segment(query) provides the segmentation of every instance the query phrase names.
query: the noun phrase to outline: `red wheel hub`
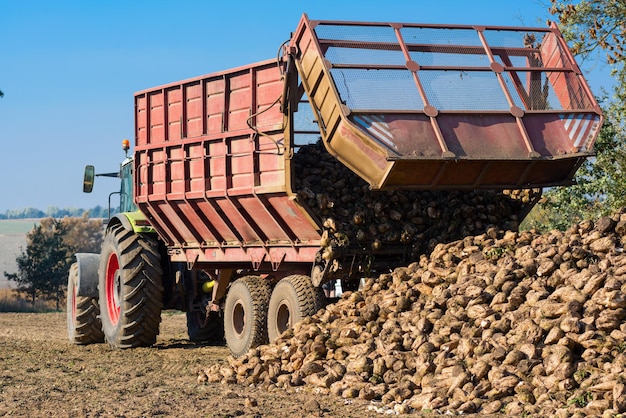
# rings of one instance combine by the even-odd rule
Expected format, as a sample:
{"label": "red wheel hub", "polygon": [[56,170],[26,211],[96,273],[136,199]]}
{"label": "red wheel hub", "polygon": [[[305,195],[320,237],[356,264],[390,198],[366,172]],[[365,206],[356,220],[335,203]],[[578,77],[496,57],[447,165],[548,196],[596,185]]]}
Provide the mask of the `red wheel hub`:
{"label": "red wheel hub", "polygon": [[120,312],[121,279],[119,269],[119,263],[117,255],[113,252],[109,257],[105,274],[106,274],[106,299],[107,311],[110,322],[113,326],[119,322]]}
{"label": "red wheel hub", "polygon": [[68,297],[72,298],[71,299],[72,322],[76,321],[76,306],[77,290],[77,286],[73,283],[72,288],[68,293]]}

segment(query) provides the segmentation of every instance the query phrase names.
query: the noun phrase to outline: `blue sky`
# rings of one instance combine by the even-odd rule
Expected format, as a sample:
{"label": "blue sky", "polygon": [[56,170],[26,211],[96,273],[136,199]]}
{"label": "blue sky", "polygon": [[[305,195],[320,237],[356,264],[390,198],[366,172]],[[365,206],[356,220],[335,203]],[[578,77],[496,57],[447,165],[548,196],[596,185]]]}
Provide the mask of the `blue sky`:
{"label": "blue sky", "polygon": [[[120,145],[123,138],[133,139],[133,93],[150,87],[275,57],[279,47],[296,27],[303,12],[312,19],[529,26],[546,26],[548,0],[446,0],[330,1],[326,0],[216,1],[209,0],[139,1],[0,0],[0,89],[5,95],[0,102],[0,211],[30,207],[46,210],[49,206],[87,208],[97,205],[107,206],[109,192],[119,190],[117,179],[97,178],[93,194],[82,194],[82,177],[85,164],[94,164],[97,172],[116,171],[124,155]],[[598,65],[587,76],[593,91],[599,95],[601,87],[610,90],[606,67]]]}

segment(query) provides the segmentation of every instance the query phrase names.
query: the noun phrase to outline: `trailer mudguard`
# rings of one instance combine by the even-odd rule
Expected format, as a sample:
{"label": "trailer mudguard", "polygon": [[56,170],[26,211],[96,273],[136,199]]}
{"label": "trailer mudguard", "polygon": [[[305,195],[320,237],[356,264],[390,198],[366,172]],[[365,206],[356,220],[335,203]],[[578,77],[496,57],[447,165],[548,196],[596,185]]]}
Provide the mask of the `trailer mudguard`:
{"label": "trailer mudguard", "polygon": [[77,253],[75,255],[78,267],[78,277],[77,294],[78,296],[87,297],[98,298],[98,272],[100,255],[91,253]]}

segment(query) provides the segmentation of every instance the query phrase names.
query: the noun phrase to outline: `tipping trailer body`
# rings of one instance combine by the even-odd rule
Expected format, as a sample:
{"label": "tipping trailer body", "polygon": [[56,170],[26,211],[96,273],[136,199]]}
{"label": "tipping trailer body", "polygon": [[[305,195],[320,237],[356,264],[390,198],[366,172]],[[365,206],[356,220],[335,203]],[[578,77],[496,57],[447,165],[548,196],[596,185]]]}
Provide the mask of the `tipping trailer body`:
{"label": "tipping trailer body", "polygon": [[[579,165],[593,153],[593,145],[602,122],[601,111],[557,28],[531,28],[311,21],[304,14],[281,58],[140,91],[135,96],[135,202],[167,245],[170,258],[194,268],[252,268],[257,271],[275,272],[310,267],[319,249],[323,222],[299,201],[293,188],[294,172],[291,159],[301,143],[320,136],[327,151],[376,189],[490,189],[529,188],[569,184]],[[299,117],[311,113],[315,120],[302,129]]]}

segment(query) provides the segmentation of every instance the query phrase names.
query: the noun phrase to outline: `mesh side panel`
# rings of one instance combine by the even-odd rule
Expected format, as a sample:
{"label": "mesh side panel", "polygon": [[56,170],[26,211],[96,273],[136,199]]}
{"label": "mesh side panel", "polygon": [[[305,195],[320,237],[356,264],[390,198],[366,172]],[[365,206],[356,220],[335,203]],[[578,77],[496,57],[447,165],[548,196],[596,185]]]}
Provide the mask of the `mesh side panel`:
{"label": "mesh side panel", "polygon": [[294,124],[293,128],[294,130],[294,142],[297,146],[306,144],[315,143],[320,137],[319,127],[314,115],[313,111],[308,101],[301,101],[298,105],[298,111],[294,112],[294,116],[293,120]]}
{"label": "mesh side panel", "polygon": [[[505,78],[510,91],[517,93],[516,97],[525,97],[526,109],[535,110],[554,110],[563,108],[556,96],[552,85],[549,83],[545,73],[539,72],[524,72],[520,71],[516,73],[520,80],[520,85],[513,83],[510,77]],[[521,88],[515,91],[516,86]]]}
{"label": "mesh side panel", "polygon": [[298,103],[298,111],[294,113],[294,129],[301,131],[305,131],[318,130],[318,128],[314,114],[312,109],[308,101],[302,101]]}
{"label": "mesh side panel", "polygon": [[[531,110],[581,110],[586,109],[592,106],[575,75],[571,73],[556,72],[519,71],[515,73],[505,72],[505,82],[515,101],[517,106],[524,108]],[[563,93],[559,96],[554,87],[556,83],[561,83],[567,87],[567,94]],[[519,83],[514,81],[514,75],[519,79]]]}
{"label": "mesh side panel", "polygon": [[407,62],[400,50],[369,49],[365,48],[347,48],[330,46],[325,55],[326,59],[334,63],[349,64],[368,64],[391,65],[403,65]]}
{"label": "mesh side panel", "polygon": [[419,44],[454,45],[479,46],[482,45],[476,31],[469,29],[430,28],[405,27],[400,30],[405,43],[410,44],[416,43]]}
{"label": "mesh side panel", "polygon": [[410,110],[423,109],[424,105],[420,97],[412,75],[409,71],[393,70],[332,69],[331,73],[342,101],[352,109],[375,109],[398,110]]}
{"label": "mesh side panel", "polygon": [[510,107],[502,90],[496,76],[493,72],[471,72],[450,70],[444,71],[432,71],[428,70],[418,72],[430,104],[441,110],[509,110]]}
{"label": "mesh side panel", "polygon": [[[512,56],[508,55],[507,57],[510,63],[510,66],[515,67],[521,67],[519,68],[527,67],[529,66],[528,59],[528,57],[524,56]],[[503,64],[502,58],[498,55],[495,55],[495,57],[499,63]]]}
{"label": "mesh side panel", "polygon": [[411,59],[418,63],[421,66],[444,66],[467,67],[489,67],[490,63],[486,53],[480,54],[471,54],[455,52],[455,49],[450,48],[448,52],[415,51],[410,53]]}
{"label": "mesh side panel", "polygon": [[488,30],[483,31],[486,40],[490,47],[514,47],[519,48],[531,46],[539,46],[547,32],[535,32],[531,31],[525,32],[521,31],[501,30]]}
{"label": "mesh side panel", "polygon": [[[483,45],[478,30],[464,27],[426,27],[408,24],[399,29],[400,38],[390,24],[320,22],[314,29],[324,56],[331,64],[331,75],[343,103],[353,110],[423,110],[426,101],[440,111],[510,111],[512,105],[527,111],[553,111],[582,110],[594,107],[593,98],[588,97],[581,80],[571,69],[570,57],[554,32],[537,28],[509,28],[487,27],[482,31],[487,45]],[[404,51],[408,54],[408,59],[417,63],[419,68],[414,75],[407,67],[407,58]],[[425,99],[421,98],[414,77],[418,77],[424,88]],[[504,85],[499,81],[496,72],[498,67],[505,69],[501,74]],[[499,67],[490,64],[490,53]],[[556,68],[563,71],[549,71]]]}
{"label": "mesh side panel", "polygon": [[[579,79],[574,73],[554,72],[546,72],[545,76],[549,78],[552,82],[550,85],[550,98],[554,97],[553,101],[554,105],[556,109],[573,110],[581,110],[594,107],[582,86]],[[567,93],[563,92],[559,95],[554,91],[553,86],[561,83],[565,86]],[[560,104],[561,107],[556,107]]]}
{"label": "mesh side panel", "polygon": [[320,24],[315,28],[315,32],[319,40],[328,39],[373,42],[390,42],[397,43],[397,38],[393,29],[389,26],[377,26],[355,25],[336,25]]}

